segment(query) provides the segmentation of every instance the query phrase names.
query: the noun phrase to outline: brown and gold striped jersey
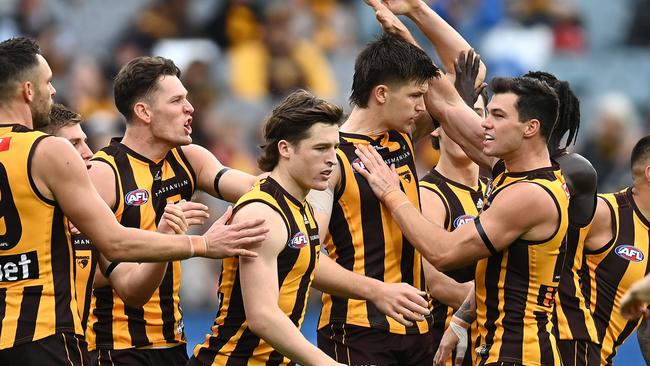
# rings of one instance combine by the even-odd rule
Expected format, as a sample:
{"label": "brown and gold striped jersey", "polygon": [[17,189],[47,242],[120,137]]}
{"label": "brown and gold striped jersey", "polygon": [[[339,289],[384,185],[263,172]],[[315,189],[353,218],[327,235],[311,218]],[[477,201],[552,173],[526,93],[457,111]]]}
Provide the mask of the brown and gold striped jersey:
{"label": "brown and gold striped jersey", "polygon": [[584,227],[579,227],[569,224],[567,231],[565,252],[560,256],[564,258],[563,269],[557,294],[553,320],[556,337],[561,340],[571,340],[586,341],[599,344],[595,324],[589,304],[585,297],[584,288],[584,283],[589,281],[589,272],[584,262],[585,254],[584,241],[590,229],[591,223]]}
{"label": "brown and gold striped jersey", "polygon": [[[444,228],[451,232],[462,225],[472,221],[478,214],[483,205],[484,196],[487,185],[483,180],[478,180],[473,188],[448,179],[433,168],[428,174],[421,178],[419,186],[435,193],[443,203],[445,210]],[[454,311],[452,307],[448,306],[432,297],[431,302],[433,321],[431,332],[434,338],[434,345],[437,349],[445,330],[448,326]],[[445,272],[448,276],[461,283],[474,280],[474,265],[457,270]],[[472,357],[465,357],[463,365],[469,365],[472,361]],[[453,356],[447,360],[447,365],[453,365]],[[469,348],[467,352],[473,352]]]}
{"label": "brown and gold striped jersey", "polygon": [[[136,308],[125,305],[114,290],[109,286],[94,289],[86,337],[90,349],[125,349],[137,347],[165,347],[185,342],[182,317],[179,301],[179,295],[181,272],[180,261],[169,262],[161,284],[148,302],[142,307]],[[155,231],[167,203],[180,201],[181,199],[190,200],[194,191],[196,178],[193,170],[180,148],[173,149],[161,160],[157,162],[148,159],[120,143],[117,139],[113,139],[109,145],[94,155],[93,160],[103,162],[111,166],[116,175],[116,202],[113,208],[116,218],[123,226]]]}
{"label": "brown and gold striped jersey", "polygon": [[559,167],[553,166],[530,171],[513,173],[505,171],[495,176],[492,185],[488,190],[487,199],[483,209],[488,209],[495,196],[508,186],[525,182],[535,184],[543,188],[555,201],[560,220],[556,232],[547,239],[535,242],[518,239],[501,252],[478,261],[476,271],[476,291],[477,319],[480,341],[477,350],[477,365],[501,362],[539,366],[560,365],[560,359],[552,330],[551,317],[563,262],[559,256],[564,240],[568,224],[568,215],[569,193]]}
{"label": "brown and gold striped jersey", "polygon": [[[329,256],[345,269],[389,283],[405,282],[424,291],[425,284],[420,255],[404,236],[392,217],[390,211],[386,209],[372,191],[367,181],[353,169],[352,164],[360,161],[354,151],[357,144],[371,145],[382,157],[387,164],[394,165],[400,177],[401,188],[415,207],[420,207],[417,175],[414,162],[413,143],[409,135],[392,130],[377,136],[370,136],[340,132],[340,144],[337,150],[337,155],[341,173],[340,184],[336,189],[326,245]],[[324,293],[319,329],[332,323],[348,324],[385,330],[397,334],[419,334],[428,333],[431,316],[407,328],[381,313],[372,303],[362,300],[342,298]]]}
{"label": "brown and gold striped jersey", "polygon": [[44,338],[54,334],[66,332],[83,335],[76,300],[72,249],[68,238],[63,214],[57,202],[44,197],[37,189],[30,172],[33,154],[37,145],[49,135],[33,131],[21,125],[0,124],[0,349],[5,349]]}
{"label": "brown and gold striped jersey", "polygon": [[78,308],[81,319],[82,328],[85,330],[87,326],[90,309],[94,277],[98,261],[98,253],[91,240],[83,234],[70,234],[72,246],[74,253],[74,263],[75,283]]}
{"label": "brown and gold striped jersey", "polygon": [[613,239],[597,252],[588,252],[586,258],[586,265],[588,266],[591,280],[587,285],[586,291],[593,314],[599,339],[602,346],[601,353],[601,365],[611,365],[617,349],[636,329],[640,323],[640,319],[629,321],[622,317],[620,310],[620,301],[623,295],[633,283],[643,278],[649,271],[648,260],[650,254],[649,239],[650,221],[641,213],[634,200],[631,187],[617,193],[599,195],[609,206],[612,218]]}
{"label": "brown and gold striped jersey", "polygon": [[[277,258],[279,294],[279,307],[299,328],[304,318],[309,290],[320,249],[318,230],[311,206],[298,200],[281,187],[273,178],[269,177],[257,183],[252,190],[240,198],[234,211],[252,202],[261,202],[271,207],[282,216],[288,232],[286,245]],[[296,365],[252,332],[248,326],[244,309],[239,271],[239,263],[237,258],[226,258],[223,262],[223,266],[220,279],[219,296],[220,304],[212,330],[212,335],[207,336],[205,342],[194,349],[194,357],[205,365]]]}

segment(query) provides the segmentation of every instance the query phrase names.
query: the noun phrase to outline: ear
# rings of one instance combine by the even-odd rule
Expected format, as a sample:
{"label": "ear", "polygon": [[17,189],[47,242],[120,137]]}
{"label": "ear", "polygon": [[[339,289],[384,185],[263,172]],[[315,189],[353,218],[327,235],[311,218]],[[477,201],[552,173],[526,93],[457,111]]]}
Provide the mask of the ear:
{"label": "ear", "polygon": [[280,140],[277,145],[278,147],[279,155],[284,158],[289,158],[291,149],[292,149],[291,145],[288,141],[284,140]]}
{"label": "ear", "polygon": [[26,81],[21,84],[21,93],[23,97],[26,101],[31,103],[34,100],[35,94],[34,84],[30,81]]}
{"label": "ear", "polygon": [[134,104],[133,109],[135,116],[146,123],[151,123],[152,117],[152,113],[150,108],[148,104],[143,102],[138,102]]}
{"label": "ear", "polygon": [[524,130],[524,138],[530,138],[534,136],[539,133],[541,126],[541,122],[537,119],[530,119],[526,124],[526,126]]}
{"label": "ear", "polygon": [[438,127],[434,129],[430,134],[430,135],[434,137],[438,137],[439,139],[440,135],[440,131],[441,127]]}
{"label": "ear", "polygon": [[386,103],[388,96],[389,88],[385,85],[381,84],[374,87],[372,95],[373,95],[378,104],[382,104]]}
{"label": "ear", "polygon": [[645,178],[647,182],[650,182],[650,165],[646,166],[644,174],[645,174]]}

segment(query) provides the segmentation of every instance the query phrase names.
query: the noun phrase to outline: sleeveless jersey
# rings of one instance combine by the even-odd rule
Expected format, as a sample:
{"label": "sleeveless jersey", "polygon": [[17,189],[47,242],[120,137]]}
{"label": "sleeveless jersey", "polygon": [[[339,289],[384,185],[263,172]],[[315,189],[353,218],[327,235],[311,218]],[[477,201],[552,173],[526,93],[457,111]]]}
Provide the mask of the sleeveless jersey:
{"label": "sleeveless jersey", "polygon": [[[299,328],[304,318],[309,290],[320,249],[317,224],[313,216],[313,211],[309,203],[302,203],[287,192],[270,176],[256,184],[252,190],[240,198],[235,207],[235,211],[252,202],[260,202],[269,206],[281,215],[286,226],[288,234],[286,246],[278,255],[277,262],[279,293],[279,307],[291,320],[295,326]],[[296,365],[250,331],[245,315],[237,258],[225,258],[223,262],[219,290],[220,304],[212,330],[212,335],[207,336],[204,343],[195,347],[193,355],[205,365]]]}
{"label": "sleeveless jersey", "polygon": [[495,196],[508,186],[525,182],[536,184],[544,189],[554,200],[560,221],[556,232],[544,241],[529,241],[518,239],[505,249],[495,255],[482,259],[477,263],[476,276],[476,291],[477,319],[480,345],[477,349],[477,365],[500,362],[512,362],[531,366],[550,365],[561,365],[554,335],[552,333],[551,317],[563,262],[559,255],[567,231],[569,194],[559,167],[554,166],[530,171],[513,173],[505,171],[495,176],[483,210],[488,209]]}
{"label": "sleeveless jersey", "polygon": [[82,327],[85,331],[88,321],[95,272],[98,264],[98,253],[91,240],[86,236],[82,234],[70,234],[74,255],[75,283],[77,298],[78,309],[81,320]]}
{"label": "sleeveless jersey", "polygon": [[[181,272],[180,260],[169,263],[161,284],[147,303],[142,307],[136,308],[126,305],[110,286],[94,289],[92,299],[87,336],[89,350],[100,349],[112,349],[116,350],[149,346],[158,347],[174,346],[185,341],[179,295]],[[183,199],[190,201],[193,193],[196,179],[195,174],[180,148],[173,149],[159,162],[151,161],[122,144],[114,138],[109,145],[94,155],[93,160],[104,162],[112,168],[116,175],[116,202],[113,208],[116,218],[123,226],[155,231],[168,202],[177,202]]]}
{"label": "sleeveless jersey", "polygon": [[[404,282],[424,291],[425,284],[420,255],[404,236],[389,212],[376,197],[365,179],[353,170],[352,163],[360,161],[354,151],[357,144],[365,144],[374,147],[388,165],[394,164],[400,177],[401,187],[415,207],[420,207],[417,175],[414,162],[413,144],[410,136],[392,130],[381,135],[373,137],[362,135],[340,132],[340,144],[336,152],[341,172],[340,186],[336,189],[326,245],[329,256],[345,269],[388,283]],[[331,323],[348,324],[385,330],[397,334],[419,334],[427,333],[432,319],[430,315],[408,328],[382,314],[372,303],[362,300],[342,298],[323,293],[323,306],[319,323],[319,329]]]}
{"label": "sleeveless jersey", "polygon": [[[469,187],[446,178],[433,168],[429,173],[422,177],[419,183],[420,187],[427,189],[435,193],[443,203],[445,210],[444,228],[451,232],[462,225],[472,221],[477,216],[479,211],[483,206],[483,201],[486,185],[484,181],[478,180],[476,187]],[[431,331],[434,338],[434,346],[437,350],[445,330],[448,326],[455,310],[432,297],[431,306],[433,317],[433,323]],[[444,272],[448,276],[460,283],[473,281],[475,269],[473,265],[462,269]],[[468,365],[472,363],[471,347],[469,347],[463,364]],[[447,361],[447,365],[453,365],[454,354]],[[469,340],[473,339],[470,332]]]}
{"label": "sleeveless jersey", "polygon": [[30,172],[33,154],[38,143],[49,136],[43,133],[32,131],[24,125],[0,125],[0,349],[6,349],[63,332],[83,335],[76,300],[72,252],[62,212],[57,202],[44,197],[37,189]]}
{"label": "sleeveless jersey", "polygon": [[620,301],[623,295],[630,287],[634,283],[642,279],[648,272],[649,238],[650,222],[642,214],[634,201],[631,187],[614,194],[600,195],[609,206],[612,217],[612,226],[614,238],[601,249],[593,253],[587,253],[586,260],[591,279],[587,287],[588,300],[592,309],[598,335],[602,347],[601,352],[601,365],[611,365],[617,349],[637,328],[640,324],[641,319],[629,321],[622,317],[620,310]]}

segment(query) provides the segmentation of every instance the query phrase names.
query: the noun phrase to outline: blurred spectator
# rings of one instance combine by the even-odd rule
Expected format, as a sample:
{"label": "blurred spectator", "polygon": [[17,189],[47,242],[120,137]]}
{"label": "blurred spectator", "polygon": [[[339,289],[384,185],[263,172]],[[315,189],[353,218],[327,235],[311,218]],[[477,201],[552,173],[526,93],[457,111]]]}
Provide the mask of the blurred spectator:
{"label": "blurred spectator", "polygon": [[636,0],[634,4],[634,8],[632,12],[633,16],[627,39],[628,39],[628,44],[646,47],[650,47],[650,0]]}
{"label": "blurred spectator", "polygon": [[614,192],[632,183],[629,168],[629,157],[635,141],[639,138],[641,131],[639,117],[635,108],[627,96],[619,93],[603,95],[597,104],[595,116],[596,120],[589,125],[592,129],[590,136],[585,141],[581,154],[591,162],[598,174],[598,192]]}

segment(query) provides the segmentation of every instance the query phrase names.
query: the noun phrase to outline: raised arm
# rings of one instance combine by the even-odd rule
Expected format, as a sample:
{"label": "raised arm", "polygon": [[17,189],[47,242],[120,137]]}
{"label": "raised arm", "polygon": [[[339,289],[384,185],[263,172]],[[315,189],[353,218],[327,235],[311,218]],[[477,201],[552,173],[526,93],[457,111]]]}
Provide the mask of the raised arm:
{"label": "raised arm", "polygon": [[[248,229],[251,225],[230,226],[222,222],[215,223],[203,236],[167,235],[120,226],[109,208],[99,195],[90,180],[85,164],[69,142],[61,138],[49,137],[40,142],[33,155],[31,171],[37,191],[47,199],[56,200],[65,214],[79,230],[89,236],[95,245],[109,260],[128,261],[167,261],[187,258],[196,255],[218,258],[251,253],[243,248],[252,243],[258,243],[264,238],[265,228]],[[251,223],[254,228],[263,221],[259,220]]]}
{"label": "raised arm", "polygon": [[[425,35],[435,48],[448,74],[455,74],[454,62],[461,51],[467,52],[472,48],[460,34],[443,19],[422,0],[382,0],[382,3],[395,14],[408,16]],[[479,72],[479,76],[476,81],[476,86],[480,86],[485,79],[486,73],[485,65],[481,62]]]}
{"label": "raised arm", "polygon": [[276,350],[293,361],[305,365],[339,365],[319,349],[304,338],[300,331],[278,305],[279,301],[279,291],[277,257],[286,245],[288,238],[288,233],[280,215],[265,204],[257,203],[251,203],[240,209],[233,218],[234,223],[255,217],[264,217],[272,229],[268,234],[261,246],[256,249],[259,255],[256,259],[240,258],[239,263],[240,280],[245,311],[250,330],[268,343]]}
{"label": "raised arm", "polygon": [[485,137],[484,129],[481,124],[483,120],[472,108],[468,106],[459,94],[450,80],[446,77],[430,78],[428,91],[425,97],[425,103],[428,111],[441,125],[447,135],[455,142],[460,145],[464,152],[476,163],[480,166],[490,171],[498,159],[483,154],[483,141]]}

